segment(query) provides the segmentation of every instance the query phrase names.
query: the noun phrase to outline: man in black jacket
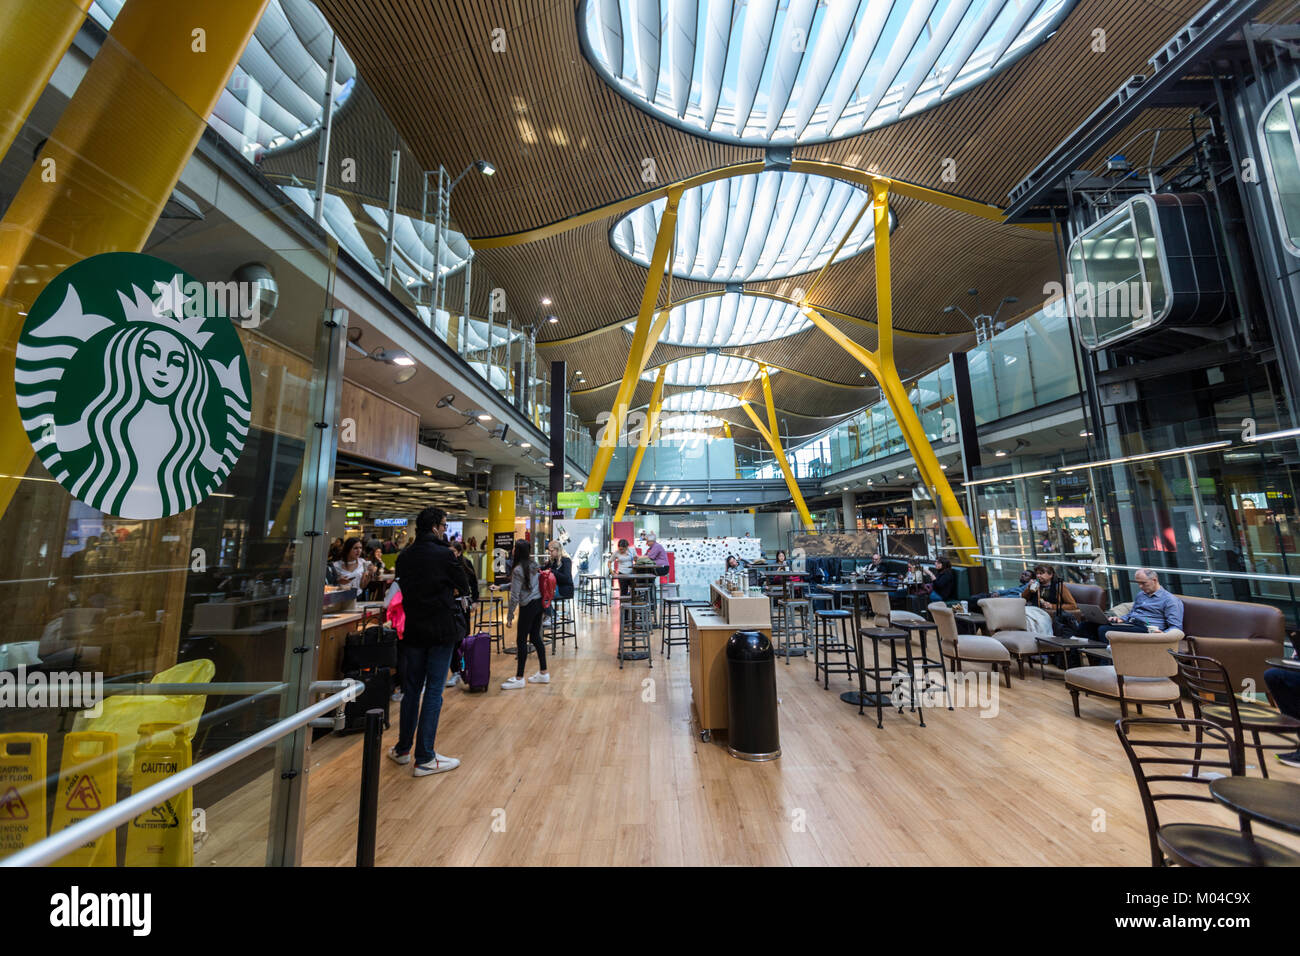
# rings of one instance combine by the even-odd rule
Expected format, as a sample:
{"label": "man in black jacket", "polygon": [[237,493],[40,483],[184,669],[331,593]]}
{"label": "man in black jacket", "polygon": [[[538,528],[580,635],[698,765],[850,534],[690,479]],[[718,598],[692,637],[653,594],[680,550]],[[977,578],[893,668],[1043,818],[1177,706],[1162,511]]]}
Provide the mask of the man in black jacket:
{"label": "man in black jacket", "polygon": [[415,745],[414,777],[453,770],[460,760],[438,754],[434,747],[445,682],[455,646],[465,634],[458,597],[469,594],[464,568],[445,541],[446,513],[438,508],[426,508],[417,517],[415,542],[399,555],[395,568],[406,618],[401,650],[400,673],[403,689],[399,722],[399,741],[387,754],[399,764],[409,763],[413,737]]}

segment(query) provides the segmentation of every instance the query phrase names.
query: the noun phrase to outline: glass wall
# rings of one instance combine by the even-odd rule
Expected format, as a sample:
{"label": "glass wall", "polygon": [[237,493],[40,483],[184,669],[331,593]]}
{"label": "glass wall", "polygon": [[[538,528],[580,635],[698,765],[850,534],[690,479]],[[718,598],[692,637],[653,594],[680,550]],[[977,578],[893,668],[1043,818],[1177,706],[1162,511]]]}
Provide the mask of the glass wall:
{"label": "glass wall", "polygon": [[[0,165],[3,229],[31,230],[28,244],[6,246],[0,264],[5,360],[19,369],[18,405],[49,430],[14,434],[0,483],[0,530],[13,545],[0,558],[0,672],[11,682],[41,681],[73,691],[0,708],[0,743],[40,768],[19,796],[30,827],[6,833],[0,856],[155,782],[159,753],[178,766],[202,759],[301,709],[311,677],[296,649],[319,642],[325,538],[306,534],[323,525],[330,475],[308,482],[327,431],[317,428],[326,389],[342,372],[321,341],[332,298],[336,246],[305,247],[283,223],[293,210],[268,206],[266,194],[222,167],[219,152],[205,145],[187,161],[170,134],[139,138],[157,150],[149,165],[112,154],[112,142],[134,139],[130,121],[104,107],[105,90],[125,91],[150,131],[175,130],[192,143],[205,125],[111,38],[92,64],[74,48]],[[285,808],[293,803],[274,748],[252,755],[69,858],[84,865],[259,865],[293,860]],[[31,142],[60,169],[61,198],[47,204],[40,162],[32,164]],[[168,198],[175,173],[186,208],[136,213]],[[74,784],[83,800],[55,799]],[[171,148],[175,170],[160,165]]]}

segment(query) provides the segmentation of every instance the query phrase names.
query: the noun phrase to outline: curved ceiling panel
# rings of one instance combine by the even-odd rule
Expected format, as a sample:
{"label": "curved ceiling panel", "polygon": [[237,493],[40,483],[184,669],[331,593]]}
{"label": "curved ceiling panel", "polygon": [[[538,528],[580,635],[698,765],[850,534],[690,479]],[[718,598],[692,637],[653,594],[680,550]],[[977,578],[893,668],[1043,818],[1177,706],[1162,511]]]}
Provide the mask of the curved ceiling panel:
{"label": "curved ceiling panel", "polygon": [[721,428],[724,424],[723,420],[715,416],[690,413],[663,418],[660,423],[662,431],[699,431],[708,429]]}
{"label": "curved ceiling panel", "polygon": [[1053,33],[1075,0],[672,0],[586,0],[578,13],[578,31],[585,55],[600,76],[624,97],[666,123],[713,140],[757,146],[812,144],[862,133],[948,100],[1016,61]]}
{"label": "curved ceiling panel", "polygon": [[[775,340],[803,331],[813,324],[793,305],[766,297],[732,293],[695,300],[676,305],[671,309],[666,327],[658,340],[660,344],[702,348],[739,346]],[[629,322],[624,327],[630,333],[635,331],[635,322]]]}
{"label": "curved ceiling panel", "polygon": [[696,412],[721,410],[740,406],[741,398],[728,394],[697,389],[677,393],[666,396],[661,404],[664,411]]}
{"label": "curved ceiling panel", "polygon": [[[830,177],[785,171],[770,170],[707,183],[683,191],[679,205],[673,275],[681,278],[720,283],[779,279],[816,270],[828,261],[845,232],[871,199],[868,193],[854,185]],[[666,200],[662,197],[629,212],[615,223],[609,234],[613,248],[628,259],[648,267]],[[871,248],[874,242],[872,216],[862,215],[836,258],[837,262]],[[891,232],[898,224],[891,210]]]}
{"label": "curved ceiling panel", "polygon": [[[748,382],[757,378],[760,366],[758,362],[730,355],[704,354],[673,361],[665,366],[665,384],[671,386],[687,386],[704,387]],[[658,369],[649,369],[643,373],[642,380],[655,381]],[[775,374],[777,369],[770,369],[769,374]]]}
{"label": "curved ceiling panel", "polygon": [[[308,0],[270,0],[208,122],[237,149],[252,159],[260,152],[295,143],[319,128],[323,117],[323,97],[334,34],[322,13]],[[342,106],[355,86],[356,66],[340,43],[336,48],[334,95],[335,110]],[[94,0],[89,13],[103,27],[110,30],[126,0]]]}

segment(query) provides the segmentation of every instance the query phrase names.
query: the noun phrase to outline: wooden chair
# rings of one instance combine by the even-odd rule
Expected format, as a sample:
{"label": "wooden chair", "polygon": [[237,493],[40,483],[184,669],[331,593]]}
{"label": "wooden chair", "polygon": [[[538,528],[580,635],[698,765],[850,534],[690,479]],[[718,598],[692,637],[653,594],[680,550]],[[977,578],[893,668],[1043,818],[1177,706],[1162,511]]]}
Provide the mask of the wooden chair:
{"label": "wooden chair", "polygon": [[1213,658],[1175,652],[1170,652],[1178,667],[1178,675],[1191,701],[1195,717],[1213,722],[1232,734],[1235,746],[1243,753],[1247,748],[1244,737],[1246,732],[1252,733],[1252,748],[1257,752],[1262,776],[1268,778],[1265,746],[1259,734],[1291,735],[1287,743],[1267,745],[1270,750],[1294,750],[1295,736],[1300,730],[1300,721],[1266,705],[1239,700],[1234,691],[1234,684],[1222,664]]}
{"label": "wooden chair", "polygon": [[[1161,823],[1156,810],[1157,802],[1177,800],[1216,804],[1208,789],[1212,776],[1202,776],[1203,769],[1216,768],[1216,775],[1242,775],[1243,759],[1228,733],[1221,726],[1206,720],[1183,721],[1176,718],[1123,718],[1116,721],[1117,733],[1134,771],[1147,822],[1152,866],[1224,867],[1237,866],[1300,866],[1300,855],[1284,846],[1254,836],[1246,822],[1240,830],[1203,824]],[[1159,726],[1173,726],[1188,723],[1196,725],[1197,741],[1133,737]],[[1170,755],[1170,751],[1182,751],[1195,747],[1196,755],[1189,759]],[[1201,758],[1202,751],[1208,751],[1219,759]]]}

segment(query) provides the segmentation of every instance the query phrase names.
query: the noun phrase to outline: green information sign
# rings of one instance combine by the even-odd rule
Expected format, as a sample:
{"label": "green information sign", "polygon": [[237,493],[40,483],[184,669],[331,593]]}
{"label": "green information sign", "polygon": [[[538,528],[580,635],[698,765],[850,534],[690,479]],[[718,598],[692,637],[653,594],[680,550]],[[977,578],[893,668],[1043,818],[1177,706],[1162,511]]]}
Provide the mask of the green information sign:
{"label": "green information sign", "polygon": [[573,508],[598,508],[600,504],[600,492],[557,492],[557,507],[562,509]]}

